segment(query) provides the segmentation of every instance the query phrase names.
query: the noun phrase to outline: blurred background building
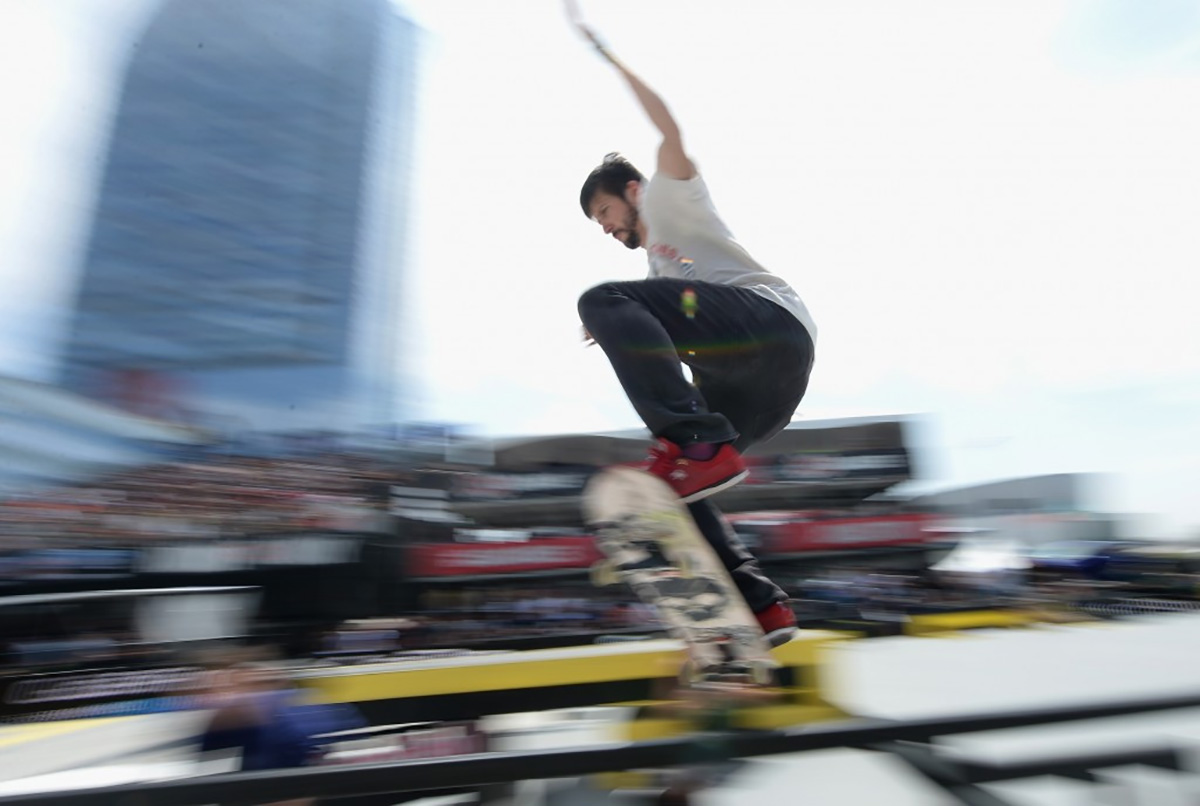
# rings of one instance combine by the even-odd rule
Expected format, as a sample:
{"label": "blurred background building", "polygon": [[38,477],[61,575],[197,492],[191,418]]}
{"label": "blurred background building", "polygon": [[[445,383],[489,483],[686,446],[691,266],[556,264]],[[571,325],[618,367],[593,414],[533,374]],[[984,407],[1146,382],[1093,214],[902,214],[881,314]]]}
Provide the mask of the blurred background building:
{"label": "blurred background building", "polygon": [[408,181],[414,125],[417,29],[386,0],[165,0],[149,22],[127,68],[60,366],[60,381],[67,389],[139,414],[228,430],[357,430],[404,421],[404,363],[398,347],[408,214]]}
{"label": "blurred background building", "polygon": [[[95,476],[118,468],[154,464],[203,446],[206,442],[204,433],[167,422],[132,415],[114,408],[93,403],[44,384],[0,376],[0,495],[0,503],[8,494],[23,490],[44,488],[59,484],[82,483]],[[6,547],[13,548],[15,543],[10,540]]]}

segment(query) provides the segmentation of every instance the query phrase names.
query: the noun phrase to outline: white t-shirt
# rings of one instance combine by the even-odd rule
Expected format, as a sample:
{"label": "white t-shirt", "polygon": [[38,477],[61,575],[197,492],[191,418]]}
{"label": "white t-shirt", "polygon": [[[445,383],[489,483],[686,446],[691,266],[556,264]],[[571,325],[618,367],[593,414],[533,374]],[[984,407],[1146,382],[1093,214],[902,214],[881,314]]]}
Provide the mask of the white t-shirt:
{"label": "white t-shirt", "polygon": [[757,263],[735,239],[716,211],[705,183],[699,173],[689,180],[677,180],[656,172],[643,189],[640,213],[647,226],[647,249],[650,268],[649,277],[668,277],[744,287],[785,308],[802,323],[815,343],[817,331],[815,323],[803,302],[789,284]]}

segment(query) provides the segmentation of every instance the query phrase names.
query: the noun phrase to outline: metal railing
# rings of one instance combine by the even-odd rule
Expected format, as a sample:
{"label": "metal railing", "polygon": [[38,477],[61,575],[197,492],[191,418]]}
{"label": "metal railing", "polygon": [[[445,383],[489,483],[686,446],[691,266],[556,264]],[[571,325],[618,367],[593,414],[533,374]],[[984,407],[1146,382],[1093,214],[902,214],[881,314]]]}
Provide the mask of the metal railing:
{"label": "metal railing", "polygon": [[[0,806],[199,806],[203,804],[251,804],[305,797],[331,798],[407,792],[461,790],[522,780],[564,778],[624,770],[671,767],[694,758],[694,737],[514,753],[490,753],[433,760],[232,773],[185,779],[0,797]],[[1173,749],[1145,750],[1053,759],[1019,765],[995,766],[942,758],[928,742],[937,737],[1200,707],[1200,693],[1128,702],[1034,709],[900,721],[864,719],[777,731],[732,732],[718,737],[728,757],[750,757],[836,748],[851,748],[890,752],[964,803],[976,806],[996,806],[1003,802],[977,786],[981,783],[1047,774],[1086,778],[1092,769],[1139,762],[1178,770],[1178,759]]]}

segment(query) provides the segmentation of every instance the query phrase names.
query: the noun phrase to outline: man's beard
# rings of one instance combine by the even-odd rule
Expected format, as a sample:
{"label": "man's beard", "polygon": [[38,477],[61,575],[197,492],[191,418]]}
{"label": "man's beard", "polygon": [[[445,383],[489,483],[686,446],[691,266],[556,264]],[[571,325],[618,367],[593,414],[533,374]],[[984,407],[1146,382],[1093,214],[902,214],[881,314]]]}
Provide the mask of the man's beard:
{"label": "man's beard", "polygon": [[641,247],[641,237],[637,228],[640,218],[639,212],[636,208],[631,206],[621,229],[628,234],[621,240],[628,249],[635,250]]}

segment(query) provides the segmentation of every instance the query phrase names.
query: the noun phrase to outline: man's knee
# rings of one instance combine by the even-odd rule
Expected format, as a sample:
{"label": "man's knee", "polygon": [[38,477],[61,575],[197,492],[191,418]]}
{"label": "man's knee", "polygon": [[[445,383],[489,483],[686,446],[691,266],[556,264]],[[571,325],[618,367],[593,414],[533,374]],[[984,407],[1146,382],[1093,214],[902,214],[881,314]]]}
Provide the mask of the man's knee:
{"label": "man's knee", "polygon": [[583,293],[578,300],[577,308],[581,321],[585,324],[600,311],[609,306],[619,297],[615,284],[610,282],[592,287]]}

